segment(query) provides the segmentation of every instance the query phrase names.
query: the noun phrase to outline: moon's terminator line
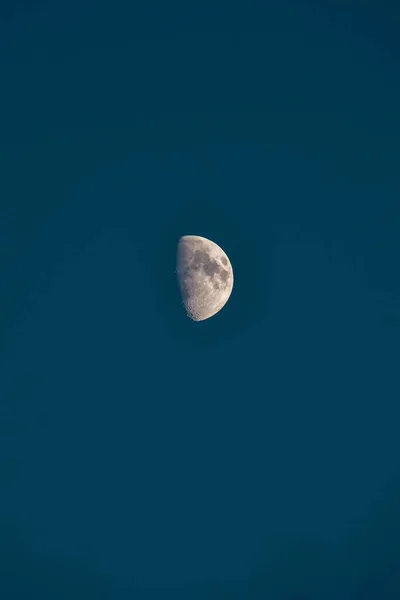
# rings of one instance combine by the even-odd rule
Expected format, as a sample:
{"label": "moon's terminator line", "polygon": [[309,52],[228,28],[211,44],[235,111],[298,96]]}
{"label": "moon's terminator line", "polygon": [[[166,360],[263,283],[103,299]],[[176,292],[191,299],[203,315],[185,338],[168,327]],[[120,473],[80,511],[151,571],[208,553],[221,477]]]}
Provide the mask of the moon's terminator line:
{"label": "moon's terminator line", "polygon": [[177,254],[177,273],[179,286],[183,303],[189,317],[195,321],[200,321],[211,317],[221,310],[228,300],[231,294],[233,286],[233,271],[230,261],[226,254],[218,245],[204,237],[192,235],[186,235],[179,239]]}

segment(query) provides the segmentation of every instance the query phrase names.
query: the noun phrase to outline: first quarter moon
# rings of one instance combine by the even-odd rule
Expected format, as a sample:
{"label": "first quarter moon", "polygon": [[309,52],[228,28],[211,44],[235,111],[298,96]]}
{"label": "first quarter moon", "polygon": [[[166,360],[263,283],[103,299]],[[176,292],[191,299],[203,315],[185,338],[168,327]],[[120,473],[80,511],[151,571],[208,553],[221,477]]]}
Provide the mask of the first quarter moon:
{"label": "first quarter moon", "polygon": [[209,318],[221,310],[228,300],[231,294],[233,286],[233,270],[229,259],[225,252],[215,243],[203,237],[194,235],[186,235],[181,237],[178,244],[176,262],[176,269],[182,301],[188,316],[195,321],[201,321]]}

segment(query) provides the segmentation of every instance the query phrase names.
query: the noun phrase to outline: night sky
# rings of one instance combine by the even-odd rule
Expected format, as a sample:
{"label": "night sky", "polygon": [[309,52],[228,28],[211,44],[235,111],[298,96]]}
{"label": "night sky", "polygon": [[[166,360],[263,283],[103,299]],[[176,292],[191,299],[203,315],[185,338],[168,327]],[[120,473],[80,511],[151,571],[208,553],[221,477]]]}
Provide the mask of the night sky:
{"label": "night sky", "polygon": [[[2,0],[0,10],[0,595],[3,600],[371,600],[400,599],[400,169],[400,11],[393,2],[267,0],[258,4],[64,1]],[[185,233],[209,237],[227,252],[236,275],[232,296],[222,311],[207,321],[191,323],[181,305],[175,275],[176,243]]]}

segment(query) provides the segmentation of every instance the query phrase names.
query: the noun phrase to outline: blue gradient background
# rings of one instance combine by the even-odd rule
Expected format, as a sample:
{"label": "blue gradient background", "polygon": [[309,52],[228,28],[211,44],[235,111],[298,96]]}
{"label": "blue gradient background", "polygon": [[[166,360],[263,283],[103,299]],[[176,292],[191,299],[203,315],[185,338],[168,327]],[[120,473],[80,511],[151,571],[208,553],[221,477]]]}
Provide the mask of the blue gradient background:
{"label": "blue gradient background", "polygon": [[[272,1],[239,7],[222,4],[103,2],[88,0],[52,3],[6,0],[0,10],[0,596],[6,600],[108,599],[381,600],[400,598],[400,441],[399,437],[400,79],[399,15],[394,3]],[[232,259],[237,283],[227,307],[212,320],[193,325],[180,307],[173,273],[176,239],[185,232],[206,235],[221,245]]]}

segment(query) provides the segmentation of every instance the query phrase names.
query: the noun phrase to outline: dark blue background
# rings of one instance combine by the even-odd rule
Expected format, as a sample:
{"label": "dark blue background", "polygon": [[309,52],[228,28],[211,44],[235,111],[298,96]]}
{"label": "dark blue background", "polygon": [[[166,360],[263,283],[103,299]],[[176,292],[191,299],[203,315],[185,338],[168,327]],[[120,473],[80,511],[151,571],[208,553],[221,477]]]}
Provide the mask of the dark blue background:
{"label": "dark blue background", "polygon": [[[0,245],[0,592],[3,599],[106,599],[375,599],[400,598],[400,450],[399,429],[400,88],[399,17],[394,4],[272,1],[239,7],[223,4],[71,1],[50,3],[6,0],[0,8]],[[184,233],[202,234],[218,242],[232,258],[236,285],[227,307],[213,319],[194,325],[180,307],[174,272],[176,241]]]}

